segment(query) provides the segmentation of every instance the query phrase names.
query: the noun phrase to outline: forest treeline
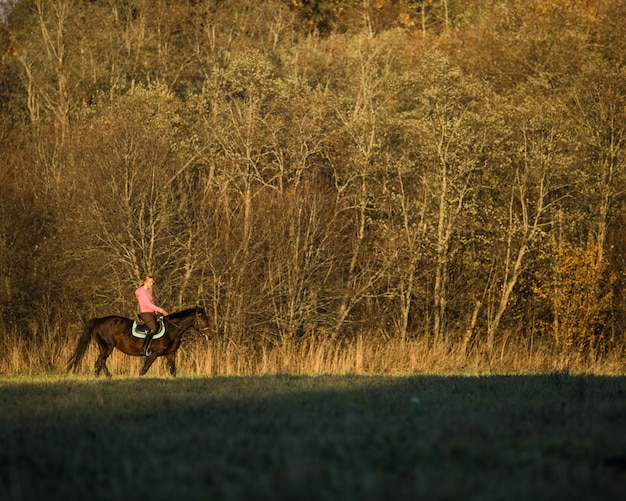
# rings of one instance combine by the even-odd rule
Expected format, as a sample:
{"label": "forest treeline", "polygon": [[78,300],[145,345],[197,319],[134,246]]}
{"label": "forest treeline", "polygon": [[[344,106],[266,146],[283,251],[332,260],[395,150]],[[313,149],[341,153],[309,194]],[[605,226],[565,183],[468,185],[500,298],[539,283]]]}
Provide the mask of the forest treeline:
{"label": "forest treeline", "polygon": [[205,304],[217,331],[228,339],[258,345],[314,336],[343,341],[364,331],[382,340],[428,338],[491,352],[500,340],[542,340],[558,353],[594,357],[624,349],[626,245],[626,2],[609,0],[21,0],[4,2],[5,18],[1,25],[0,115],[0,330],[28,338],[51,324],[72,326],[89,317],[112,314],[135,315],[134,290],[145,273],[154,274],[156,300],[169,311]]}

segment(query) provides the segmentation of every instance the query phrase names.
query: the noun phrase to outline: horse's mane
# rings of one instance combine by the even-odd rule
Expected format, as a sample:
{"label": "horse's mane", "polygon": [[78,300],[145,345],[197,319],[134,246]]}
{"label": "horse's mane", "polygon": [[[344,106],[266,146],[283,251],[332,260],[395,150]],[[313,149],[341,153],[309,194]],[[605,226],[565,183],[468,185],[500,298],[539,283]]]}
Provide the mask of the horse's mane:
{"label": "horse's mane", "polygon": [[200,310],[201,310],[201,308],[197,306],[190,308],[180,311],[172,313],[167,316],[167,318],[172,319],[177,319],[189,316],[192,313],[194,313]]}

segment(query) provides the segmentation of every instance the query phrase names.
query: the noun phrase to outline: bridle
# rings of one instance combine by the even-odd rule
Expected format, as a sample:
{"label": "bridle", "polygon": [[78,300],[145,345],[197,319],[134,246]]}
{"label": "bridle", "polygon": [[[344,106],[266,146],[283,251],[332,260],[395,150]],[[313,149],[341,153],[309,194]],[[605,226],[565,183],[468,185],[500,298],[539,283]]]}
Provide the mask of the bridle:
{"label": "bridle", "polygon": [[[199,324],[198,320],[200,317],[200,313],[197,308],[195,311],[195,320],[193,324],[183,330],[193,329],[197,331],[204,336],[208,342],[209,338],[206,333],[206,331],[211,331],[211,328],[208,326],[203,328],[199,328],[194,325]],[[171,321],[167,316],[163,316],[162,318],[164,322],[167,322],[181,330],[181,326]]]}
{"label": "bridle", "polygon": [[198,319],[200,318],[200,314],[198,310],[197,309],[195,313],[196,315],[196,321],[192,327],[193,328],[197,330],[204,336],[208,342],[209,338],[205,331],[211,331],[210,327],[207,325],[206,327],[198,329],[199,328],[195,327],[196,323],[199,325]]}

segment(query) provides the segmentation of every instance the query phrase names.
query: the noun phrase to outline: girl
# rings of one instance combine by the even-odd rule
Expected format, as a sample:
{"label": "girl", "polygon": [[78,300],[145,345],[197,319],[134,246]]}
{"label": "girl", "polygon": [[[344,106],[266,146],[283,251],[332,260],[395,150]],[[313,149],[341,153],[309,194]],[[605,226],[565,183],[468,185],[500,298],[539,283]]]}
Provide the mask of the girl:
{"label": "girl", "polygon": [[146,355],[149,344],[157,329],[156,318],[156,313],[160,313],[165,316],[169,315],[164,309],[154,304],[151,292],[152,287],[154,283],[154,279],[151,275],[147,275],[141,283],[139,288],[136,289],[135,294],[139,303],[140,316],[149,329],[142,346],[140,354],[142,355]]}

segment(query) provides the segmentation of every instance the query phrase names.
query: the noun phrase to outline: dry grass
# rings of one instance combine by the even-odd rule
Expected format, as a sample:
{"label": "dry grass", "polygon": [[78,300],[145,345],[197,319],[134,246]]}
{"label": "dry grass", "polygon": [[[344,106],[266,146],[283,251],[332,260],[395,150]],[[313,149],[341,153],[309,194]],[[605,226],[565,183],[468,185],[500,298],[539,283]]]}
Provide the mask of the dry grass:
{"label": "dry grass", "polygon": [[[214,376],[288,374],[311,375],[334,374],[534,374],[557,372],[581,374],[615,375],[624,373],[624,347],[620,346],[607,353],[573,359],[555,351],[549,341],[519,339],[514,341],[513,336],[504,336],[490,353],[477,341],[467,352],[452,338],[435,343],[427,336],[404,340],[387,336],[382,333],[363,333],[352,339],[333,340],[323,335],[287,339],[255,346],[250,343],[239,343],[219,336],[210,341],[192,337],[185,339],[179,352],[177,362],[179,374],[190,376]],[[4,333],[2,344],[4,349],[0,354],[0,372],[7,374],[35,374],[45,372],[62,372],[75,346],[81,327],[77,325],[63,326],[57,325],[28,339],[13,331]],[[106,364],[114,375],[137,375],[142,365],[142,358],[128,356],[115,350]],[[93,343],[89,348],[80,372],[84,374],[92,374],[97,351]],[[165,360],[157,360],[148,373],[153,376],[168,376]]]}

